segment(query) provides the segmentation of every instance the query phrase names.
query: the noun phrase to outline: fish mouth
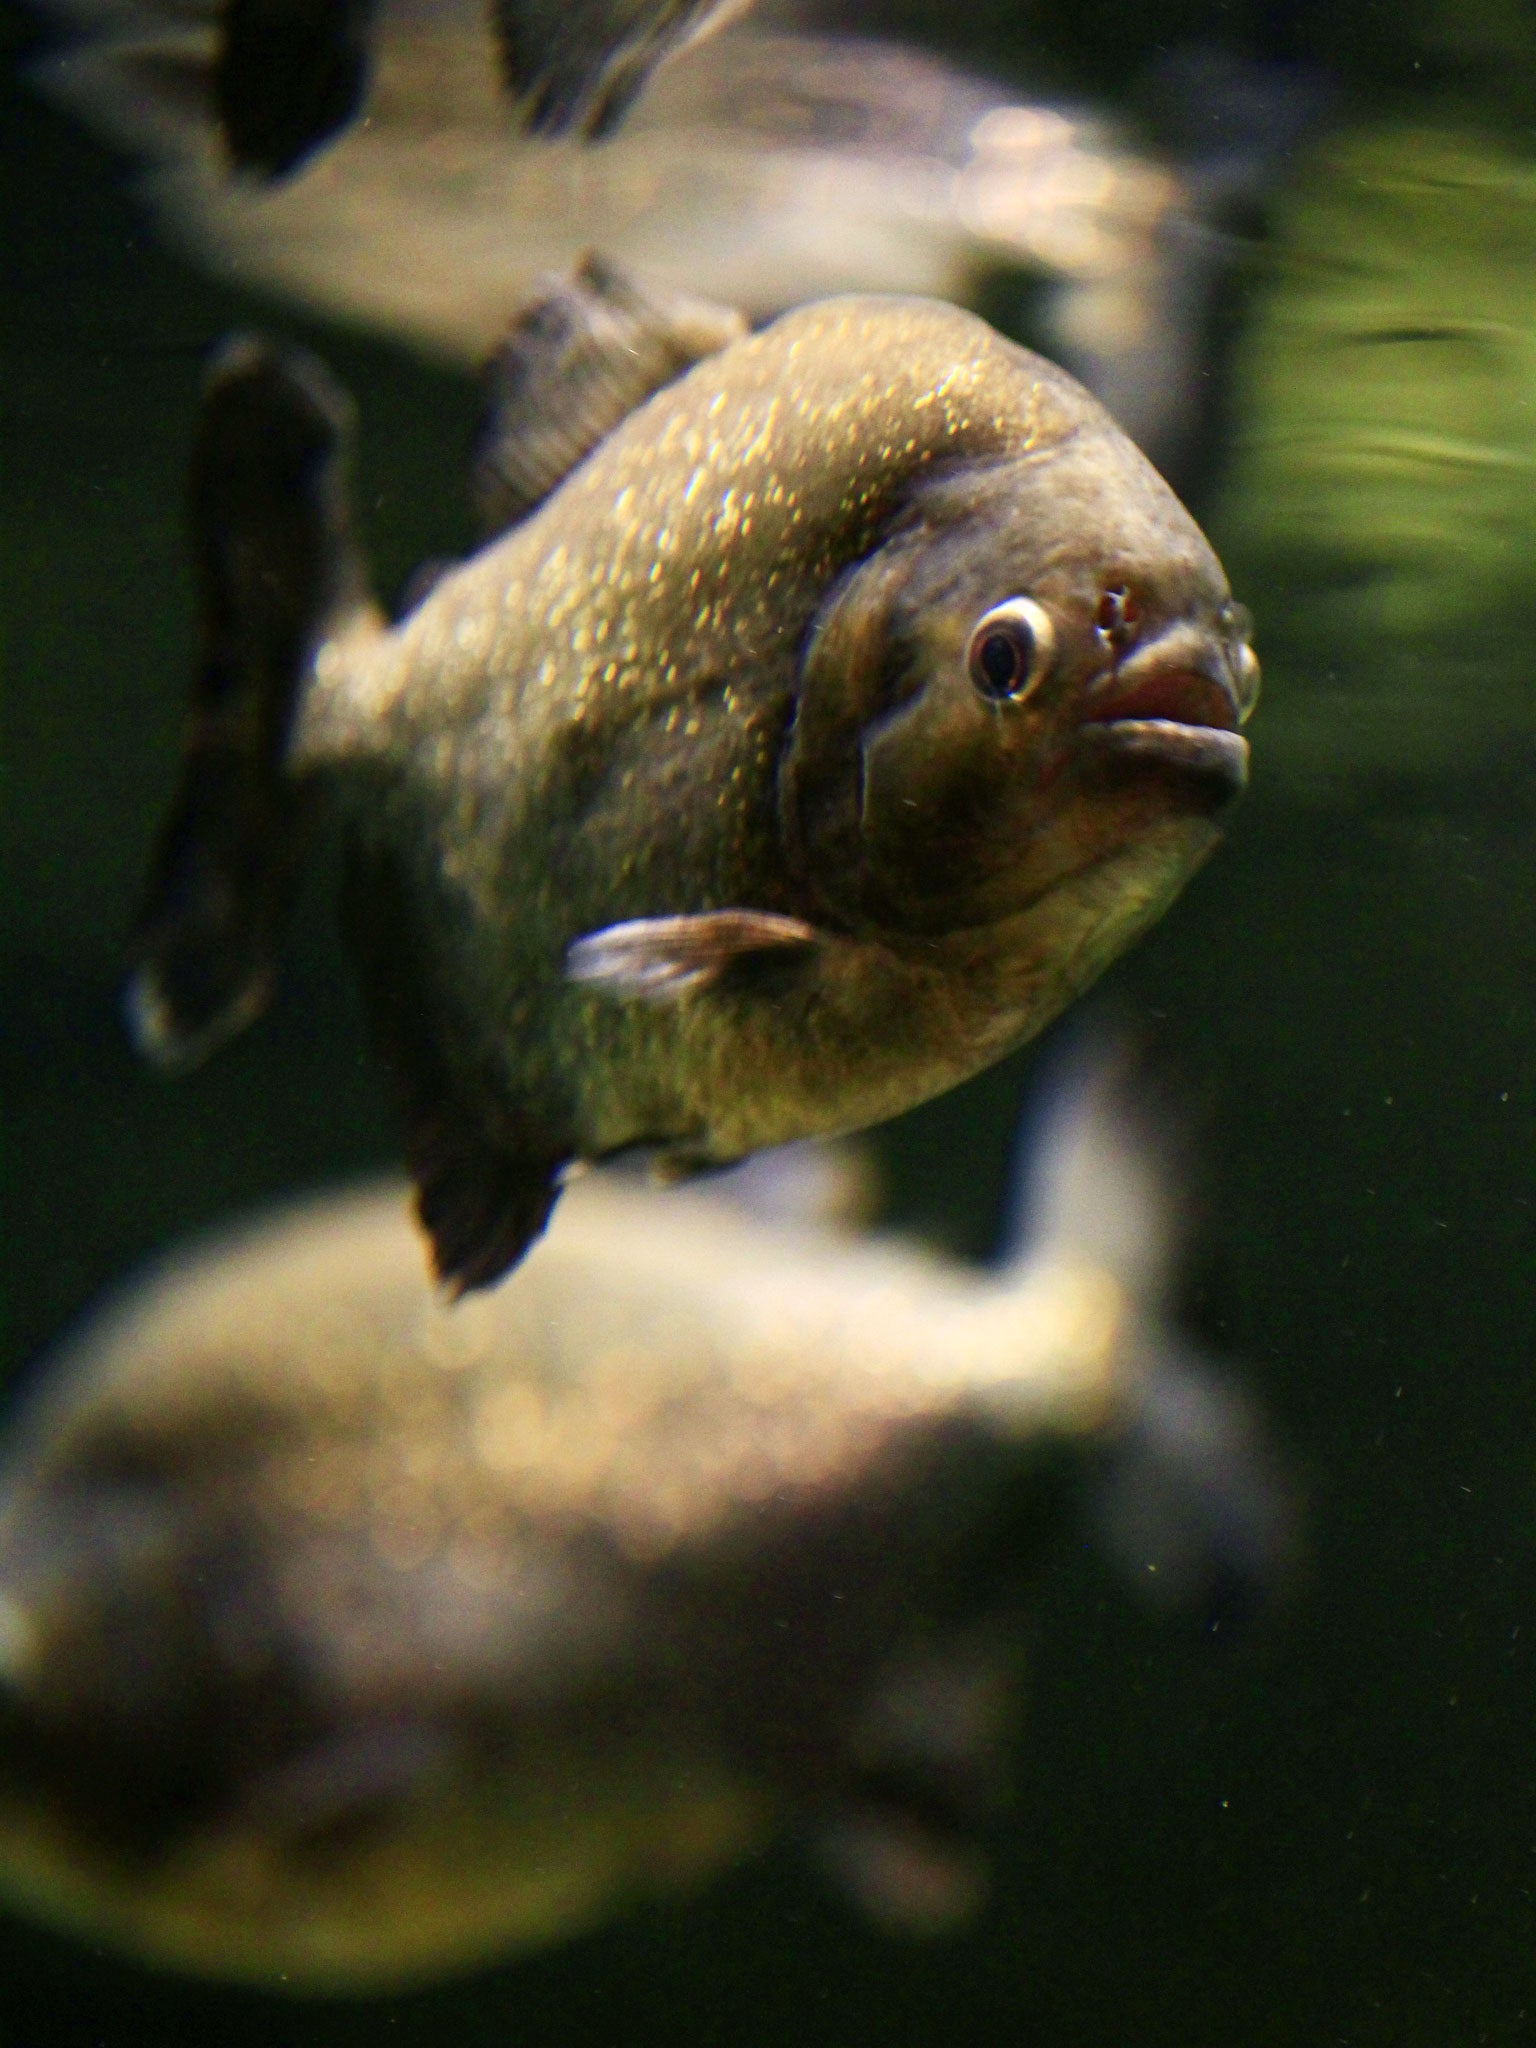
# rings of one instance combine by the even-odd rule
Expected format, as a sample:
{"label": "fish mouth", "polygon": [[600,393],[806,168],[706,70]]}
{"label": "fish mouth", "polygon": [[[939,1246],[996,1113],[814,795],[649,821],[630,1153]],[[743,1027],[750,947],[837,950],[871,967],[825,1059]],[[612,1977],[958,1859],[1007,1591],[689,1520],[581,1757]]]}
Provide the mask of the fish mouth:
{"label": "fish mouth", "polygon": [[1224,663],[1217,665],[1147,668],[1136,674],[1134,663],[1117,672],[1104,692],[1092,699],[1079,727],[1079,739],[1094,762],[1129,773],[1155,771],[1171,781],[1201,808],[1217,808],[1235,799],[1247,785],[1250,748],[1238,729],[1242,715],[1233,681]]}

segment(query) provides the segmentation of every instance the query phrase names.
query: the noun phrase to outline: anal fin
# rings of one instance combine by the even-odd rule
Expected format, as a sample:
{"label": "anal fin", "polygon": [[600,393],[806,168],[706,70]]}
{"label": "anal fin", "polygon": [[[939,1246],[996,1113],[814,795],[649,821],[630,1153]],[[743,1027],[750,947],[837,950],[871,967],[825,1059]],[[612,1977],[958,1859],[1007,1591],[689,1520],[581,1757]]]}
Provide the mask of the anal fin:
{"label": "anal fin", "polygon": [[542,1232],[559,1193],[562,1161],[516,1156],[487,1143],[465,1122],[451,1114],[418,1111],[408,1120],[407,1159],[416,1187],[417,1214],[431,1241],[435,1274],[454,1296],[494,1284],[519,1261],[531,1242]]}
{"label": "anal fin", "polygon": [[572,1148],[530,1111],[517,1127],[512,1113],[487,1089],[481,1104],[445,1049],[447,1017],[416,943],[393,862],[381,853],[354,849],[348,868],[344,910],[367,999],[374,1047],[392,1079],[405,1128],[405,1156],[415,1184],[417,1214],[430,1240],[435,1274],[454,1296],[493,1284],[515,1265],[549,1219]]}

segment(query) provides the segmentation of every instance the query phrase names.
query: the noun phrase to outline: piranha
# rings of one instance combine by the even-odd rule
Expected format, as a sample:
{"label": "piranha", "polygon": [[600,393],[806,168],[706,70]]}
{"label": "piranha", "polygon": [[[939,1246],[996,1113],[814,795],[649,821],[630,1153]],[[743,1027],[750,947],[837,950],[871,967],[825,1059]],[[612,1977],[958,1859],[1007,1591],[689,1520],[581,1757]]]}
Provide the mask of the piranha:
{"label": "piranha", "polygon": [[421,1271],[402,1189],[322,1198],[180,1255],[129,1288],[56,1352],[0,1463],[0,1887],[14,1903],[160,1964],[314,1992],[403,1984],[563,1937],[648,1895],[685,1890],[781,1834],[799,1835],[858,1905],[893,1930],[934,1931],[965,1918],[985,1890],[987,1828],[1006,1791],[1033,1595],[1054,1547],[1087,1522],[1109,1533],[1140,1587],[1180,1588],[1206,1623],[1269,1591],[1288,1544],[1285,1487],[1252,1413],[1165,1323],[1171,1205],[1125,1103],[1100,1074],[1058,1098],[1035,1158],[1030,1239],[988,1272],[800,1214],[768,1216],[750,1184],[770,1161],[779,1211],[785,1176],[772,1154],[717,1180],[663,1191],[616,1167],[584,1178],[506,1287],[450,1306]]}
{"label": "piranha", "polygon": [[1246,618],[1200,530],[1149,463],[1072,378],[957,308],[916,299],[850,298],[804,307],[750,336],[721,308],[650,292],[596,262],[518,321],[497,364],[476,477],[491,539],[390,627],[370,600],[344,508],[345,403],[316,363],[248,339],[228,347],[212,369],[191,487],[204,642],[180,790],[155,856],[128,1007],[141,1048],[168,1067],[195,1061],[260,1009],[318,795],[337,799],[348,846],[347,916],[378,1044],[403,1104],[408,1157],[439,1274],[457,1290],[495,1281],[541,1229],[569,1167],[642,1146],[679,1172],[887,1118],[976,1072],[1041,1029],[1164,909],[1211,848],[1248,771],[1244,720],[1258,689]]}

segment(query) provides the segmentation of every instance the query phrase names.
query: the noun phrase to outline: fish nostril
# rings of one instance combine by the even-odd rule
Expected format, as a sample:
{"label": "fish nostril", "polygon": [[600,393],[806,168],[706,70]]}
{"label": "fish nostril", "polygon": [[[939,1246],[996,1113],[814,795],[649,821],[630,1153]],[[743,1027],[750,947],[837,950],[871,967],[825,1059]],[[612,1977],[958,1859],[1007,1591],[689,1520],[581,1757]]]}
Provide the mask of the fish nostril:
{"label": "fish nostril", "polygon": [[1117,584],[1102,590],[1094,614],[1095,628],[1100,638],[1113,652],[1117,659],[1129,649],[1138,636],[1141,622],[1141,607],[1135,592],[1124,584]]}

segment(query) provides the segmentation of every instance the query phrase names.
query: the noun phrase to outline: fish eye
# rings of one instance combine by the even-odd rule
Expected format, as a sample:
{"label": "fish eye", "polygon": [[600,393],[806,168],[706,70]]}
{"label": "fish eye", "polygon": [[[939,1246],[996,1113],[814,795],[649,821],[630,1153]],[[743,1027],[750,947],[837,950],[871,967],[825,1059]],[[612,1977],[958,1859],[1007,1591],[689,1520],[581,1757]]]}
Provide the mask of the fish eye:
{"label": "fish eye", "polygon": [[995,701],[1021,701],[1031,694],[1052,668],[1057,637],[1051,616],[1036,601],[1023,596],[1008,599],[983,614],[972,631],[967,662],[971,679],[980,694]]}

